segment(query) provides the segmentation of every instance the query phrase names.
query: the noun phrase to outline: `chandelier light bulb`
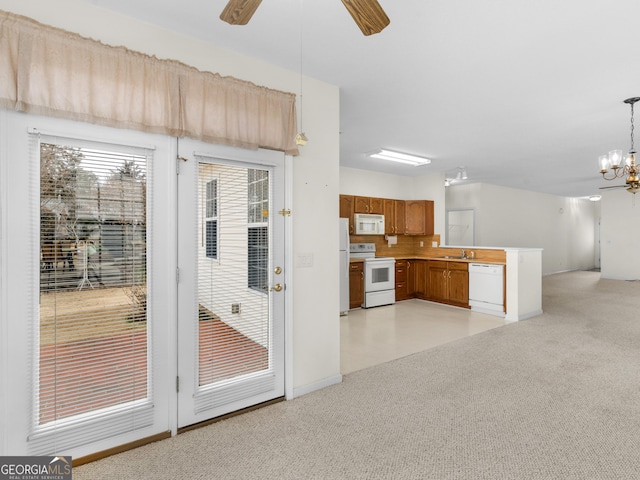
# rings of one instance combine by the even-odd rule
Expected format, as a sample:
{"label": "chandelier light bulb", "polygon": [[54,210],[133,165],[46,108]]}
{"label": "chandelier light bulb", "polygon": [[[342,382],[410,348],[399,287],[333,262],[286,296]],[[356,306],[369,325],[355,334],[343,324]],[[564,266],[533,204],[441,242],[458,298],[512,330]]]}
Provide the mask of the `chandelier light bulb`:
{"label": "chandelier light bulb", "polygon": [[601,155],[600,157],[599,155],[600,172],[605,174],[610,167],[609,162],[609,156],[607,155]]}
{"label": "chandelier light bulb", "polygon": [[632,153],[628,153],[630,154],[625,155],[623,161],[623,162],[626,166],[630,167],[632,163],[635,163],[635,155]]}
{"label": "chandelier light bulb", "polygon": [[619,168],[622,157],[622,150],[613,150],[608,153],[609,159],[609,164],[611,168]]}

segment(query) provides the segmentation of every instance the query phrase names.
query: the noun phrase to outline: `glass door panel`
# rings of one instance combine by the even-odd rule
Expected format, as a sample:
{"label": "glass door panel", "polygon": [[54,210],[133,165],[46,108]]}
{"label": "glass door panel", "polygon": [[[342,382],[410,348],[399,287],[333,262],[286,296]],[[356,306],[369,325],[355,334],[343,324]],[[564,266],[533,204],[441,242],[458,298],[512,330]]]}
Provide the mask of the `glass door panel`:
{"label": "glass door panel", "polygon": [[188,160],[181,165],[179,184],[179,257],[180,273],[179,296],[179,426],[185,426],[284,395],[283,314],[284,292],[272,289],[275,266],[282,264],[284,247],[282,239],[283,222],[273,211],[282,196],[277,178],[282,175],[283,165],[258,163],[196,153],[190,158],[180,155]]}

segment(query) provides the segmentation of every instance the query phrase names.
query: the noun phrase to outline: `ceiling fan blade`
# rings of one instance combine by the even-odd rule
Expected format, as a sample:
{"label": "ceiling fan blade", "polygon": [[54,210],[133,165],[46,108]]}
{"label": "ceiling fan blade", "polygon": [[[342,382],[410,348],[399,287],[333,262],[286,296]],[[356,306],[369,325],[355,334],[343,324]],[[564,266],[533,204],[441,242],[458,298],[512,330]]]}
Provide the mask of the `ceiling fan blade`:
{"label": "ceiling fan blade", "polygon": [[246,25],[256,11],[262,0],[229,0],[229,1],[220,15],[220,19],[232,25]]}
{"label": "ceiling fan blade", "polygon": [[377,0],[341,0],[365,36],[381,32],[391,22]]}
{"label": "ceiling fan blade", "polygon": [[599,189],[605,189],[622,188],[626,188],[629,186],[625,184],[626,185],[618,185],[602,187],[599,187]]}

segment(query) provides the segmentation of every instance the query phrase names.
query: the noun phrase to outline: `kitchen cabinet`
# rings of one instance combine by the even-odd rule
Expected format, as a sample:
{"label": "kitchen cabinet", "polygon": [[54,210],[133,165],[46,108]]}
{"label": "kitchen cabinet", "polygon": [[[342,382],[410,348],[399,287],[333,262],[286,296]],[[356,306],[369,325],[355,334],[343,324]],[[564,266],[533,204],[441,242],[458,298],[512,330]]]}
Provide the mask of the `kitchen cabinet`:
{"label": "kitchen cabinet", "polygon": [[384,214],[384,199],[375,197],[370,197],[354,196],[354,213]]}
{"label": "kitchen cabinet", "polygon": [[383,210],[385,218],[385,234],[397,235],[398,234],[405,234],[405,200],[385,199],[383,201]]}
{"label": "kitchen cabinet", "polygon": [[395,267],[395,281],[396,297],[396,301],[408,300],[411,296],[409,290],[408,274],[409,266],[409,262],[406,260],[396,260]]}
{"label": "kitchen cabinet", "polygon": [[405,203],[405,234],[412,235],[434,235],[434,202],[431,200],[407,200]]}
{"label": "kitchen cabinet", "polygon": [[468,307],[468,264],[465,262],[453,262],[434,260],[428,261],[428,282],[427,291],[429,300],[441,302],[464,307]]}
{"label": "kitchen cabinet", "polygon": [[349,265],[349,308],[360,308],[364,302],[364,262],[351,262]]}
{"label": "kitchen cabinet", "polygon": [[339,197],[339,218],[349,218],[349,234],[352,235],[355,233],[354,218],[354,196],[350,195],[342,195],[342,193]]}
{"label": "kitchen cabinet", "polygon": [[427,285],[428,286],[427,260],[410,260],[410,280],[409,284],[410,294],[414,297],[422,299],[428,299]]}
{"label": "kitchen cabinet", "polygon": [[392,235],[434,235],[434,200],[401,200],[340,194],[339,217],[349,219],[349,231],[351,235],[355,234],[354,214],[358,213],[381,214],[385,216],[385,234]]}

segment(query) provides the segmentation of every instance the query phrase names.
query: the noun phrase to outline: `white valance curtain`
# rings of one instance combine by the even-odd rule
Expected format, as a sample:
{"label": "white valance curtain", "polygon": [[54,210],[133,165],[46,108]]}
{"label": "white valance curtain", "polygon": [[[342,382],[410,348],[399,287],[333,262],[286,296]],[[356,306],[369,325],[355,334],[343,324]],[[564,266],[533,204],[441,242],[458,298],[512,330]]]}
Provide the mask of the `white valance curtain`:
{"label": "white valance curtain", "polygon": [[118,47],[113,47],[8,12],[0,11],[0,107],[20,111],[154,133],[188,137],[204,141],[255,149],[261,147],[297,155],[295,94],[265,88],[246,81],[202,71],[173,60],[164,60]]}

